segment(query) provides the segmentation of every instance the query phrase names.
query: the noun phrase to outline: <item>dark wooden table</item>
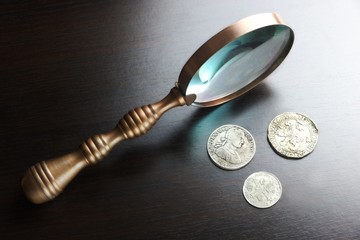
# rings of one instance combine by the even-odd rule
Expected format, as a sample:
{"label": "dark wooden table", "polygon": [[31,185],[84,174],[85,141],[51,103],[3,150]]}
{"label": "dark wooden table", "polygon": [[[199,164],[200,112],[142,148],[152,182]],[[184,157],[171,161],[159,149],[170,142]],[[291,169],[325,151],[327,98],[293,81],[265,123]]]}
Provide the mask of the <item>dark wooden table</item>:
{"label": "dark wooden table", "polygon": [[[0,5],[0,160],[0,239],[243,239],[360,239],[360,91],[360,4],[358,0],[338,1],[244,1],[229,0],[223,1],[79,1],[6,1]],[[295,42],[292,50],[283,64],[259,86],[242,97],[219,107],[210,108],[182,107],[168,112],[147,135],[121,144],[101,163],[82,172],[55,201],[42,205],[33,205],[24,198],[20,185],[20,181],[26,169],[37,162],[72,151],[85,139],[94,134],[110,130],[125,113],[134,107],[155,102],[165,96],[174,84],[184,63],[203,42],[226,26],[244,17],[261,12],[278,12],[295,31]],[[302,160],[287,160],[274,153],[267,141],[267,127],[272,118],[285,111],[301,112],[311,117],[319,127],[319,142],[314,152]],[[249,165],[238,171],[224,171],[212,164],[206,152],[206,143],[209,135],[215,128],[228,123],[241,125],[253,134],[257,145],[256,155]],[[261,170],[272,172],[282,181],[283,193],[281,200],[272,208],[260,210],[248,205],[242,195],[242,185],[248,175]]]}

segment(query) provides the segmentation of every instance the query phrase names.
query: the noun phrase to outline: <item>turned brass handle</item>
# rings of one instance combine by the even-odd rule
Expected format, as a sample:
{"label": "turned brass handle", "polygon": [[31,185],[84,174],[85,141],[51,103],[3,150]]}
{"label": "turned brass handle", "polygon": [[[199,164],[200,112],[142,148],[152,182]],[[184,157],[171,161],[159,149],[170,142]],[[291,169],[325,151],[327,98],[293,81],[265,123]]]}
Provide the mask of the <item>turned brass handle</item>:
{"label": "turned brass handle", "polygon": [[189,105],[195,100],[195,95],[183,96],[177,87],[174,87],[166,97],[157,103],[133,109],[122,118],[114,129],[107,133],[96,135],[88,139],[80,146],[78,150],[60,157],[38,163],[27,170],[22,180],[21,184],[25,194],[30,201],[37,204],[46,202],[53,199],[58,196],[69,183],[84,167],[97,163],[105,157],[116,144],[124,140],[140,136],[148,132],[156,122],[164,113],[170,109],[178,106]]}

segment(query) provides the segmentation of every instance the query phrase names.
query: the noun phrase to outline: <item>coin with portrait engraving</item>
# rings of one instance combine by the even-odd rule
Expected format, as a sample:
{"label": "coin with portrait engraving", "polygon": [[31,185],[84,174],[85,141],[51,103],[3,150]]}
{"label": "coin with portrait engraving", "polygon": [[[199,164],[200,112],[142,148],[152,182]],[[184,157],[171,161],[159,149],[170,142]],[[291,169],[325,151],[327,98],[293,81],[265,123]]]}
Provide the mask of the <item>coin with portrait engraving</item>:
{"label": "coin with portrait engraving", "polygon": [[299,113],[289,112],[285,112],[275,117],[270,123],[268,129],[268,140],[274,150],[280,155],[288,158],[292,158],[297,159],[302,158],[311,153],[314,149],[317,143],[318,139],[318,129],[315,123],[308,117],[304,115]]}
{"label": "coin with portrait engraving", "polygon": [[247,202],[253,206],[257,208],[268,208],[272,206],[278,202],[281,197],[282,193],[282,186],[278,178],[274,175],[268,172],[260,171],[261,172],[256,172],[250,175],[245,181],[243,187],[243,194]]}
{"label": "coin with portrait engraving", "polygon": [[217,166],[223,169],[228,170],[236,170],[241,168],[248,164],[252,159],[256,151],[256,147],[254,139],[250,133],[245,129],[239,126],[235,125],[223,125],[212,132],[208,140],[207,146],[207,150],[210,157],[213,163]]}

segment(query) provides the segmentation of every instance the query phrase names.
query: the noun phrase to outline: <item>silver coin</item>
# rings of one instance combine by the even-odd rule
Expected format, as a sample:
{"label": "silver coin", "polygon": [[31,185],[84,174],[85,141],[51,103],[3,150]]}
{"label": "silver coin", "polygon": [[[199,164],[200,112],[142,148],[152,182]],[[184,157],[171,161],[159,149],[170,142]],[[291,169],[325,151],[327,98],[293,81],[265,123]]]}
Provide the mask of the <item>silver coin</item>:
{"label": "silver coin", "polygon": [[253,206],[259,208],[268,208],[272,206],[278,202],[281,197],[282,193],[282,186],[278,178],[274,175],[267,172],[262,171],[251,174],[245,181],[243,187],[243,194],[247,202]]}
{"label": "silver coin", "polygon": [[314,149],[317,143],[318,139],[318,130],[315,124],[311,119],[306,116],[302,114],[291,112],[286,112],[275,117],[270,123],[268,129],[268,139],[273,149],[280,155],[290,158],[302,158],[311,153]]}
{"label": "silver coin", "polygon": [[214,164],[223,169],[228,170],[236,170],[241,168],[248,164],[252,159],[255,153],[256,147],[254,139],[250,133],[245,129],[239,126],[235,125],[223,125],[212,132],[208,139],[207,148],[208,153],[210,157]]}

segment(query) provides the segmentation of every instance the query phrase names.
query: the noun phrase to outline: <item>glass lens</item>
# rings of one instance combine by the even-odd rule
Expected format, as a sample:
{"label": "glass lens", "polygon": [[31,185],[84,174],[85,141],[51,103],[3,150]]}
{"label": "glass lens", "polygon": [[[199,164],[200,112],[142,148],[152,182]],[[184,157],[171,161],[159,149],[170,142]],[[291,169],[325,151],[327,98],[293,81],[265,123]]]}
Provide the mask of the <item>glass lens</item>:
{"label": "glass lens", "polygon": [[274,25],[261,28],[243,35],[226,45],[218,51],[201,66],[197,72],[192,78],[186,91],[186,95],[193,94],[197,94],[196,102],[199,103],[213,101],[225,97],[238,91],[257,79],[273,65],[286,47],[291,35],[291,31],[287,26],[281,25]]}

